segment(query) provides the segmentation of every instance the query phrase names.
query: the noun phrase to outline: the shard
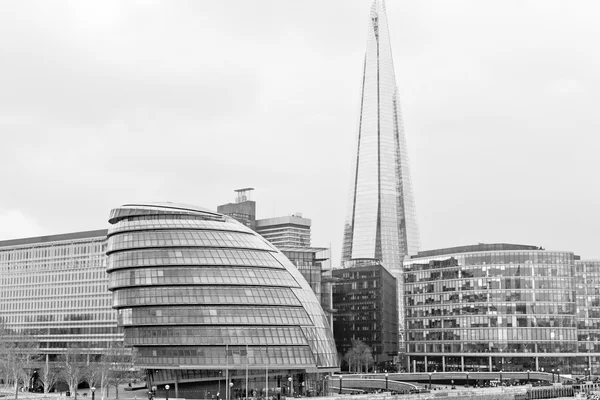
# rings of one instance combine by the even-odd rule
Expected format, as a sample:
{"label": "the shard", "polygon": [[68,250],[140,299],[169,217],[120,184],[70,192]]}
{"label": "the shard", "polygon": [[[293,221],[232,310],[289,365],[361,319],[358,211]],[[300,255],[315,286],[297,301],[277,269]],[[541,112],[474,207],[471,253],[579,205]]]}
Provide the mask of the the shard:
{"label": "the shard", "polygon": [[407,149],[395,76],[384,0],[375,0],[371,8],[368,30],[368,36],[362,81],[361,101],[355,152],[353,154],[353,165],[341,261],[346,265],[363,260],[376,260],[396,276],[401,272],[404,256],[418,253],[420,245],[415,205],[411,183]]}

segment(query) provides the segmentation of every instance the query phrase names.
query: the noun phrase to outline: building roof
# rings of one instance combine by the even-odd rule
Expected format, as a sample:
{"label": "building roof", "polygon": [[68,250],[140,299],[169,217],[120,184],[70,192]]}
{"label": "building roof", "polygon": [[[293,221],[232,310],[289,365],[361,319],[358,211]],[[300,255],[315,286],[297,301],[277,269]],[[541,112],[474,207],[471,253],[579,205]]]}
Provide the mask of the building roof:
{"label": "building roof", "polygon": [[7,247],[23,245],[28,245],[46,243],[61,241],[73,240],[100,237],[106,237],[108,229],[102,229],[98,230],[85,231],[61,234],[14,239],[0,241],[0,247]]}
{"label": "building roof", "polygon": [[417,258],[430,257],[449,254],[474,252],[495,251],[521,251],[540,250],[544,250],[542,247],[538,246],[503,243],[494,243],[490,244],[482,243],[477,243],[479,244],[430,250],[417,252],[417,255],[410,256],[413,258]]}

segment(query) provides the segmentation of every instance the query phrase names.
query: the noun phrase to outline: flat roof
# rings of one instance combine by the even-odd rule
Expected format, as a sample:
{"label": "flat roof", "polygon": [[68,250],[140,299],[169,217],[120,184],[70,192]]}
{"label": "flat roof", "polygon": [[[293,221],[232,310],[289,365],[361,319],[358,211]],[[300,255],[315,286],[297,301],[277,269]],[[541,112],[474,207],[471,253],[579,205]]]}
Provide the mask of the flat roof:
{"label": "flat roof", "polygon": [[61,241],[65,241],[98,237],[106,237],[107,235],[108,229],[97,230],[85,231],[61,234],[42,236],[5,240],[0,241],[0,247],[6,247],[24,245],[28,245],[46,243]]}
{"label": "flat roof", "polygon": [[476,252],[495,251],[520,251],[543,250],[545,249],[539,246],[503,243],[493,243],[489,244],[483,243],[479,243],[475,245],[471,245],[454,247],[422,251],[418,252],[417,255],[410,256],[413,258],[419,258],[458,253]]}

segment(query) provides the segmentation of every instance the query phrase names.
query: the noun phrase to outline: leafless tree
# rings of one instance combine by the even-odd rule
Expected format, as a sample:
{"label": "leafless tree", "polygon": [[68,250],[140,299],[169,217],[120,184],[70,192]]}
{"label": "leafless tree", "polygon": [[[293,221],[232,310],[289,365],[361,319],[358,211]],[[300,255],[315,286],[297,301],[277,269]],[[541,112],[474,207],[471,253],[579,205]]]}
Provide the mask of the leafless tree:
{"label": "leafless tree", "polygon": [[77,391],[78,385],[84,381],[87,374],[88,364],[88,353],[82,349],[76,348],[70,348],[62,357],[61,363],[62,369],[61,374],[67,383],[74,400],[77,400]]}
{"label": "leafless tree", "polygon": [[33,367],[33,363],[37,356],[35,349],[37,345],[33,337],[24,334],[11,331],[0,325],[0,361],[1,367],[7,378],[7,382],[14,385],[15,400],[18,400],[19,387],[28,385],[29,381],[30,373]]}
{"label": "leafless tree", "polygon": [[57,367],[46,362],[46,364],[40,368],[38,368],[38,373],[41,381],[42,381],[44,388],[44,393],[48,394],[52,388],[57,382],[60,376],[60,371]]}
{"label": "leafless tree", "polygon": [[363,372],[363,365],[366,369],[365,373],[368,372],[369,366],[373,363],[373,359],[372,352],[371,348],[363,342],[359,340],[352,340],[352,347],[348,350],[344,356],[349,365],[349,371],[352,372],[354,367],[354,372]]}

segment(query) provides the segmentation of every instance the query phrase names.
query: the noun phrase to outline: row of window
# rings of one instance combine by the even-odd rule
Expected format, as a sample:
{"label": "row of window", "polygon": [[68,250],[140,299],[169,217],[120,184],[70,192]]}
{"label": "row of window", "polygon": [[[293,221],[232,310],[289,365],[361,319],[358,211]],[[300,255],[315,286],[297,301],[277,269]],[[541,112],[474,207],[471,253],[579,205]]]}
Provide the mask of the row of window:
{"label": "row of window", "polygon": [[205,220],[224,221],[225,219],[222,215],[213,213],[208,211],[198,210],[193,211],[174,208],[166,209],[164,207],[156,206],[142,206],[138,205],[133,208],[118,208],[111,210],[110,220],[121,220],[118,222],[140,220],[144,221],[165,220],[169,220],[173,219],[178,220],[183,220],[196,219]]}
{"label": "row of window", "polygon": [[436,257],[432,259],[426,259],[412,260],[404,264],[405,271],[416,270],[423,270],[441,268],[449,268],[459,266],[501,264],[571,264],[575,261],[573,253],[563,253],[539,251],[521,252],[507,251],[486,253],[482,252],[468,254],[448,255]]}
{"label": "row of window", "polygon": [[108,258],[108,271],[115,269],[124,268],[150,266],[187,265],[213,265],[250,266],[278,268],[284,268],[281,264],[274,259],[270,252],[261,251],[226,249],[150,249],[146,250],[137,250],[111,254]]}
{"label": "row of window", "polygon": [[120,270],[111,272],[109,276],[109,289],[126,286],[153,285],[172,285],[191,284],[216,285],[251,285],[295,287],[299,285],[286,270],[240,268],[206,267],[192,267],[184,268],[171,267],[167,268],[153,268],[130,270]]}
{"label": "row of window", "polygon": [[278,327],[258,327],[254,326],[242,327],[197,327],[129,328],[125,331],[126,344],[131,345],[158,345],[162,344],[177,345],[304,345],[308,344],[299,327],[282,326]]}
{"label": "row of window", "polygon": [[154,231],[150,232],[143,231],[139,232],[134,232],[118,234],[110,237],[108,241],[107,253],[121,250],[151,247],[222,247],[244,248],[266,250],[274,250],[269,244],[254,234],[233,232],[213,231]]}
{"label": "row of window", "polygon": [[246,228],[237,224],[234,224],[222,221],[215,221],[196,219],[175,219],[153,220],[138,220],[122,221],[115,225],[111,226],[108,232],[109,237],[117,233],[129,231],[154,230],[171,229],[196,229],[217,230],[241,232],[251,232]]}
{"label": "row of window", "polygon": [[410,330],[408,333],[408,341],[435,341],[439,340],[458,341],[481,341],[485,340],[494,341],[502,340],[511,341],[562,341],[577,341],[577,332],[575,328],[568,329],[562,328],[510,328],[490,329],[480,328],[478,329],[459,329],[437,330]]}
{"label": "row of window", "polygon": [[515,315],[509,316],[496,316],[470,316],[455,318],[439,318],[441,317],[429,318],[407,319],[407,325],[408,329],[421,329],[462,328],[503,327],[564,327],[573,328],[576,324],[576,319],[572,316],[563,316],[533,315],[519,316]]}
{"label": "row of window", "polygon": [[575,303],[560,304],[544,303],[481,303],[477,304],[469,303],[466,304],[456,303],[453,305],[446,305],[436,304],[433,306],[429,305],[406,307],[406,312],[405,314],[407,318],[419,318],[431,316],[454,315],[511,315],[515,314],[552,315],[568,315],[575,316]]}
{"label": "row of window", "polygon": [[573,282],[573,278],[549,277],[520,277],[516,278],[512,277],[511,278],[467,279],[451,279],[425,283],[405,284],[405,294],[412,294],[441,292],[483,290],[520,290],[545,289],[555,289],[568,290],[574,288]]}
{"label": "row of window", "polygon": [[572,303],[576,300],[573,291],[565,291],[539,290],[534,292],[528,291],[480,291],[456,293],[450,292],[440,294],[406,295],[406,307],[412,306],[440,304],[449,303],[490,303],[520,301],[532,302],[567,303]]}
{"label": "row of window", "polygon": [[510,343],[500,346],[497,344],[486,342],[477,343],[473,342],[459,343],[445,343],[438,341],[437,342],[421,343],[408,343],[406,352],[420,355],[424,353],[452,353],[456,354],[477,353],[498,353],[500,352],[509,354],[516,353],[572,353],[577,351],[577,343],[573,342],[522,343],[518,342]]}
{"label": "row of window", "polygon": [[312,323],[305,310],[301,307],[232,307],[220,306],[216,307],[204,306],[195,307],[141,308],[131,308],[119,310],[119,323],[126,325],[152,325],[195,324],[220,325],[222,324],[251,325],[308,325]]}
{"label": "row of window", "polygon": [[494,278],[523,277],[564,277],[571,278],[574,276],[573,271],[573,265],[569,264],[565,265],[536,265],[532,264],[527,266],[513,265],[476,266],[464,267],[458,267],[417,272],[409,271],[404,271],[404,281],[407,283],[419,282],[442,281],[463,278],[482,278],[487,279]]}
{"label": "row of window", "polygon": [[227,355],[225,346],[219,347],[139,347],[138,363],[142,365],[215,365],[232,368],[250,366],[254,368],[258,365],[270,366],[281,365],[295,365],[299,367],[304,366],[315,365],[315,361],[308,346],[294,347],[281,347],[255,348],[249,347],[247,352],[243,349],[235,350],[230,348]]}
{"label": "row of window", "polygon": [[34,244],[29,247],[18,246],[12,247],[0,247],[0,266],[5,263],[11,261],[29,261],[53,259],[64,257],[73,257],[83,255],[104,253],[104,249],[106,237],[99,237],[90,239],[83,242],[65,243],[64,242],[54,243]]}
{"label": "row of window", "polygon": [[150,306],[171,304],[175,305],[194,304],[220,304],[227,305],[238,304],[242,305],[249,304],[280,305],[297,306],[302,305],[290,289],[257,287],[250,288],[236,287],[153,287],[151,288],[119,289],[113,293],[113,306],[117,308],[135,306]]}

